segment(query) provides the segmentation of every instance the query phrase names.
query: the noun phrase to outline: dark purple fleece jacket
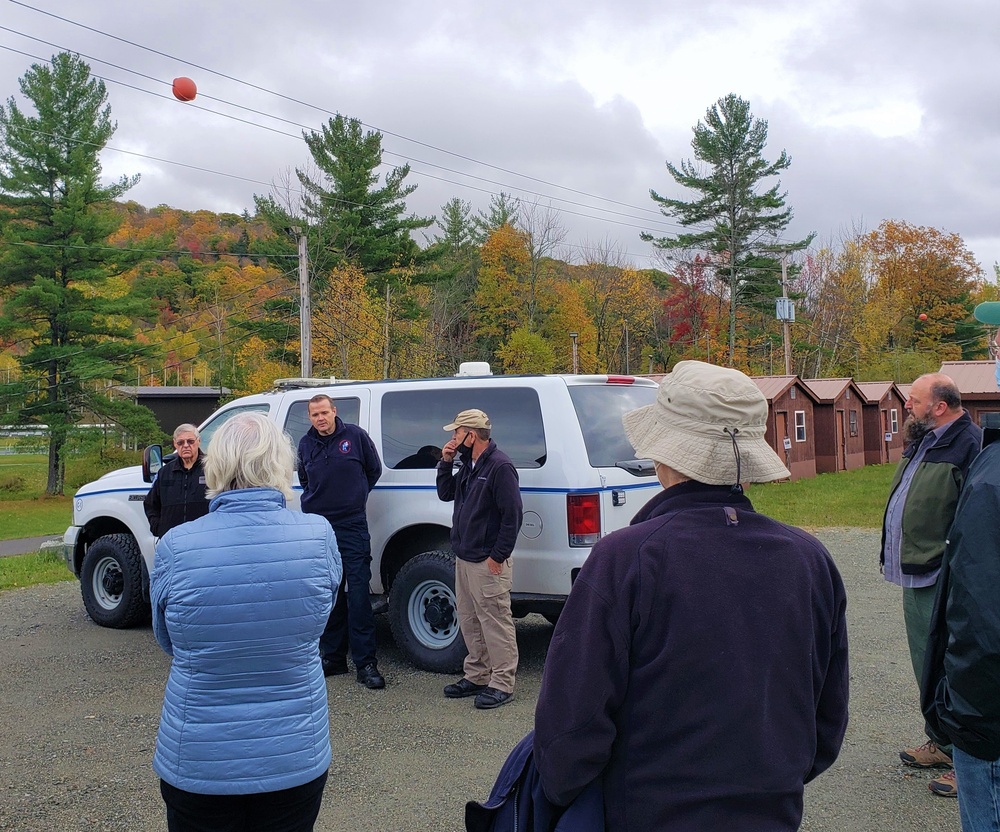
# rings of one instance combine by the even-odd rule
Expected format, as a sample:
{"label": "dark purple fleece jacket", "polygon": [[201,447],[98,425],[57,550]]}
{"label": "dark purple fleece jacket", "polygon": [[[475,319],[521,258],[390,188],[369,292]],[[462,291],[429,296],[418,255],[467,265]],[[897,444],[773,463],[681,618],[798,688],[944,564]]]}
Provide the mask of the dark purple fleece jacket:
{"label": "dark purple fleece jacket", "polygon": [[631,525],[600,540],[580,572],[560,618],[548,652],[536,713],[535,756],[545,793],[554,803],[566,805],[593,779],[603,777],[607,830],[797,830],[802,816],[803,785],[831,765],[839,752],[847,724],[848,674],[845,590],[835,565],[822,544],[806,533],[756,513],[746,496],[732,494],[730,488],[686,482],[658,494],[638,514]]}

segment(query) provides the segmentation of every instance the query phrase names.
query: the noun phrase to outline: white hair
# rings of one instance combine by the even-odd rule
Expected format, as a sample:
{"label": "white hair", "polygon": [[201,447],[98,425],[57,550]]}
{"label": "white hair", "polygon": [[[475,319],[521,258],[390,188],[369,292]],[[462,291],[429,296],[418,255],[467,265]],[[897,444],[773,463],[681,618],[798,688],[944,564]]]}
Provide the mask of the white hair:
{"label": "white hair", "polygon": [[250,412],[236,415],[219,428],[212,437],[210,450],[206,457],[205,468],[207,495],[210,499],[227,491],[258,487],[274,488],[288,498],[293,496],[291,484],[296,456],[289,437],[262,413]]}
{"label": "white hair", "polygon": [[196,438],[200,439],[200,433],[198,429],[195,425],[188,423],[184,423],[175,428],[172,435],[172,439],[175,441],[182,435],[188,433],[193,434]]}

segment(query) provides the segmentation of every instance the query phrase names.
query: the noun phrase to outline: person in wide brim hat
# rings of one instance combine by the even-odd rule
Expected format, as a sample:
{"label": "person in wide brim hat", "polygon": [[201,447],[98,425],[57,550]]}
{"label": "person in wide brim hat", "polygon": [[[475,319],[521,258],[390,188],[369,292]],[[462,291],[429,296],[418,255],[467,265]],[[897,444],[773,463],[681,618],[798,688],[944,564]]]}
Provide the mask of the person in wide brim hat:
{"label": "person in wide brim hat", "polygon": [[789,478],[791,474],[765,439],[768,408],[766,398],[748,376],[736,370],[691,360],[679,362],[661,382],[656,401],[652,404],[626,413],[623,417],[624,431],[638,458],[649,458],[670,468],[687,478],[709,485],[760,483]]}
{"label": "person in wide brim hat", "polygon": [[552,804],[569,807],[594,784],[604,803],[595,813],[609,832],[637,829],[759,829],[795,831],[801,824],[804,786],[836,761],[846,732],[849,706],[849,671],[845,588],[832,558],[817,538],[755,510],[741,483],[786,479],[790,474],[764,439],[769,406],[754,382],[741,372],[694,361],[683,361],[662,381],[654,403],[624,415],[625,431],[640,458],[652,458],[661,488],[634,514],[629,525],[606,534],[595,542],[578,572],[549,644],[535,709],[533,758],[542,792]]}

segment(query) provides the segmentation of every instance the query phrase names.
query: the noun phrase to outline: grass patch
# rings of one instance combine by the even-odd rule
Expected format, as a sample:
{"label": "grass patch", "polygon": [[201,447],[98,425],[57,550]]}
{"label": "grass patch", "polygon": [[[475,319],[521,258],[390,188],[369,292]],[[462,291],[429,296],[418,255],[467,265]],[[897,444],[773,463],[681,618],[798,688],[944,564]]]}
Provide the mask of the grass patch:
{"label": "grass patch", "polygon": [[851,471],[824,474],[790,483],[755,484],[748,489],[748,495],[757,511],[786,523],[809,528],[834,527],[880,528],[896,464],[866,466]]}
{"label": "grass patch", "polygon": [[17,500],[37,496],[45,491],[47,476],[47,456],[40,454],[11,454],[9,455],[0,455],[0,500]]}
{"label": "grass patch", "polygon": [[72,497],[41,497],[34,499],[0,501],[0,539],[6,540],[62,534],[72,522]]}
{"label": "grass patch", "polygon": [[47,550],[30,554],[0,558],[0,591],[26,587],[42,584],[51,584],[75,579],[57,550]]}

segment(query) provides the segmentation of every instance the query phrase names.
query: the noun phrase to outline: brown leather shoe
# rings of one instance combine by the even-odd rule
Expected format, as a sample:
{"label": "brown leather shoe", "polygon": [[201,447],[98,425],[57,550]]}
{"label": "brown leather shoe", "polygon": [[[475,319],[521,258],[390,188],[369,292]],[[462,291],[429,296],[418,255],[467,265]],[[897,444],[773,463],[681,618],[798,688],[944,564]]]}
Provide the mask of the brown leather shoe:
{"label": "brown leather shoe", "polygon": [[951,767],[953,763],[951,756],[940,749],[938,745],[932,741],[927,741],[923,745],[900,752],[899,756],[903,763],[909,766],[921,768],[946,767]]}
{"label": "brown leather shoe", "polygon": [[928,788],[933,794],[944,797],[956,798],[958,794],[957,779],[954,770],[945,772],[928,782]]}

